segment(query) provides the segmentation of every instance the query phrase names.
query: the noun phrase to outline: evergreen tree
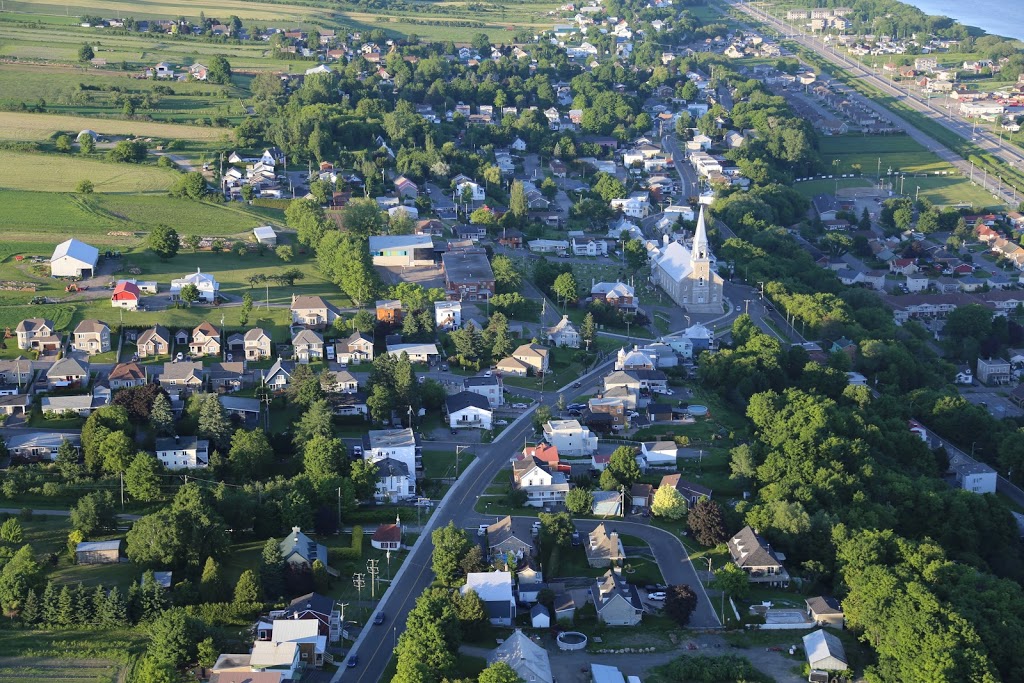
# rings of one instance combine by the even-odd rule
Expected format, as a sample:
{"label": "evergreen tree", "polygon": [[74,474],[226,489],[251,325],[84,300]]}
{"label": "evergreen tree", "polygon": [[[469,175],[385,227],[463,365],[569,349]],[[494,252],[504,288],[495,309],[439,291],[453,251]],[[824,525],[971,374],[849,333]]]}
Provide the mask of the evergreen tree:
{"label": "evergreen tree", "polygon": [[155,456],[147,452],[143,451],[136,454],[124,475],[124,481],[125,487],[130,495],[138,501],[149,501],[156,500],[160,495],[160,479],[158,475],[161,468],[160,463]]}
{"label": "evergreen tree", "polygon": [[174,418],[170,402],[165,393],[161,392],[154,399],[150,414],[150,424],[157,436],[171,436],[174,432]]}
{"label": "evergreen tree", "polygon": [[8,543],[14,545],[20,545],[23,541],[23,531],[20,523],[16,517],[9,518],[0,525],[0,542]]}
{"label": "evergreen tree", "polygon": [[246,570],[241,575],[235,587],[234,594],[234,603],[237,605],[262,602],[262,591],[258,583],[255,573],[251,570]]}
{"label": "evergreen tree", "polygon": [[126,611],[126,619],[128,623],[135,624],[143,620],[143,611],[142,588],[139,582],[133,581],[130,584],[125,603]]}
{"label": "evergreen tree", "polygon": [[141,587],[139,593],[140,614],[139,619],[146,621],[153,619],[169,606],[169,601],[163,588],[156,581],[152,571],[146,571],[143,576]]}
{"label": "evergreen tree", "polygon": [[[75,623],[81,625],[89,625],[93,623],[95,618],[94,599],[93,593],[80,583],[77,583],[73,590],[73,600],[75,607]],[[102,590],[102,586],[98,587]]]}
{"label": "evergreen tree", "polygon": [[56,463],[57,467],[60,472],[63,479],[67,482],[73,482],[80,478],[84,473],[84,469],[80,462],[80,454],[78,448],[68,440],[63,440],[57,451]]}
{"label": "evergreen tree", "polygon": [[260,580],[265,597],[271,601],[276,601],[284,594],[285,564],[281,556],[280,545],[273,537],[266,541],[262,554],[261,563],[259,570]]}
{"label": "evergreen tree", "polygon": [[31,626],[37,625],[41,618],[41,609],[40,600],[35,589],[30,588],[23,601],[20,616],[22,623]]}
{"label": "evergreen tree", "polygon": [[200,406],[198,422],[198,432],[200,437],[207,439],[215,446],[219,448],[229,448],[232,430],[230,420],[224,411],[219,398],[216,394],[207,394]]}
{"label": "evergreen tree", "polygon": [[56,624],[57,606],[57,591],[53,582],[47,582],[45,589],[40,597],[39,604],[40,621],[44,624]]}
{"label": "evergreen tree", "polygon": [[580,330],[580,337],[589,351],[589,345],[593,343],[596,337],[596,326],[593,314],[589,311],[584,318]]}
{"label": "evergreen tree", "polygon": [[314,592],[325,593],[329,590],[329,581],[326,567],[321,560],[317,559],[313,561],[312,570]]}
{"label": "evergreen tree", "polygon": [[523,219],[528,215],[529,208],[523,183],[518,180],[514,180],[511,188],[510,205],[510,210],[513,216],[517,219]]}
{"label": "evergreen tree", "polygon": [[124,626],[127,622],[127,606],[124,597],[115,585],[104,597],[102,605],[97,608],[97,621],[99,625],[108,628],[113,628]]}
{"label": "evergreen tree", "polygon": [[64,584],[57,595],[54,624],[58,626],[69,626],[73,624],[75,620],[75,605],[74,596],[70,585]]}
{"label": "evergreen tree", "polygon": [[220,568],[218,564],[212,557],[208,557],[204,567],[200,583],[200,593],[201,597],[204,602],[220,602],[224,600],[226,589],[226,584]]}

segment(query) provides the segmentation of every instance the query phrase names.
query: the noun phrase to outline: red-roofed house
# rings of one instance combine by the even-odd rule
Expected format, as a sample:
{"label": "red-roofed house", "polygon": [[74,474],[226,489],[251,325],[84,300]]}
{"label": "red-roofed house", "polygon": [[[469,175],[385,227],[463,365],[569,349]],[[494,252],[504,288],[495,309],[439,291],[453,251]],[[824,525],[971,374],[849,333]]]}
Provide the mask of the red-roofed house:
{"label": "red-roofed house", "polygon": [[906,275],[911,275],[917,272],[918,270],[915,259],[905,258],[899,258],[895,259],[892,259],[889,263],[890,272]]}
{"label": "red-roofed house", "polygon": [[137,310],[141,297],[141,292],[138,286],[134,283],[122,281],[117,283],[111,297],[112,307],[116,307],[131,310]]}
{"label": "red-roofed house", "polygon": [[556,467],[559,462],[559,456],[557,447],[546,444],[539,444],[539,445],[525,448],[522,455],[528,458],[536,458],[546,464]]}
{"label": "red-roofed house", "polygon": [[986,225],[983,225],[976,228],[976,234],[979,240],[986,243],[990,243],[999,238],[1000,234],[996,231]]}
{"label": "red-roofed house", "polygon": [[604,471],[609,463],[610,455],[606,454],[595,454],[591,456],[591,469],[599,471]]}
{"label": "red-roofed house", "polygon": [[400,519],[396,518],[396,524],[386,524],[379,526],[372,536],[371,541],[372,547],[381,550],[397,550],[401,547],[402,533],[400,523]]}

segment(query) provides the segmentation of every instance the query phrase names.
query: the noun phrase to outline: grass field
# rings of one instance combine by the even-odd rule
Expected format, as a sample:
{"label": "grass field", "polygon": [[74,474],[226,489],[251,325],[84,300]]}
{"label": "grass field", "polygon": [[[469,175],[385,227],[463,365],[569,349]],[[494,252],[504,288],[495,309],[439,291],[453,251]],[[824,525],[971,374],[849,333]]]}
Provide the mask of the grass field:
{"label": "grass field", "polygon": [[831,180],[827,179],[806,181],[792,184],[792,187],[804,196],[809,199],[820,194],[827,193],[832,194],[838,189],[851,188],[872,187],[872,181],[862,178],[847,178],[847,179]]}
{"label": "grass field", "polygon": [[154,166],[110,163],[68,155],[15,152],[0,150],[0,162],[6,170],[0,178],[0,188],[46,192],[72,192],[80,180],[87,179],[93,181],[95,192],[135,192],[166,191],[170,186],[176,173],[172,171]]}
{"label": "grass field", "polygon": [[6,10],[28,14],[72,15],[88,14],[93,15],[98,13],[104,16],[134,16],[140,19],[153,17],[166,18],[181,16],[192,19],[198,18],[200,11],[209,16],[221,16],[238,15],[243,21],[258,20],[267,21],[302,22],[329,17],[327,10],[311,7],[281,3],[248,2],[244,0],[225,0],[192,2],[188,0],[154,0],[141,2],[124,0],[80,0],[67,4],[54,0],[40,0],[24,1],[10,0],[5,3]]}
{"label": "grass field", "polygon": [[118,679],[118,665],[103,660],[83,661],[71,661],[55,659],[30,657],[32,658],[0,658],[0,679],[7,683],[42,683],[64,681],[81,681],[85,683],[115,683]]}
{"label": "grass field", "polygon": [[91,129],[104,136],[130,135],[168,139],[195,139],[211,141],[229,139],[231,134],[229,130],[220,128],[149,122],[14,112],[0,112],[0,139],[23,141],[34,141],[45,140],[60,132],[78,132],[84,129]]}

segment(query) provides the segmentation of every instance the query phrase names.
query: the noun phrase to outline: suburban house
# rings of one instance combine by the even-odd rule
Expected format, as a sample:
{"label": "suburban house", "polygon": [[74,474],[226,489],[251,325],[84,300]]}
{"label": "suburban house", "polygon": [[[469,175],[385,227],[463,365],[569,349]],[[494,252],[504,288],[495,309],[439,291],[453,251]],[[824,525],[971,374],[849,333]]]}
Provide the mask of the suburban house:
{"label": "suburban house", "polygon": [[53,321],[41,318],[30,318],[21,321],[16,328],[15,333],[17,338],[18,348],[23,350],[54,351],[60,348],[60,337],[56,335]]}
{"label": "suburban house", "polygon": [[321,335],[310,329],[306,328],[298,331],[292,339],[293,355],[294,359],[303,364],[320,361],[324,358],[324,341]]}
{"label": "suburban house", "polygon": [[492,425],[492,412],[488,399],[482,395],[469,391],[461,391],[446,398],[445,406],[451,429],[455,429],[467,427],[490,430]]}
{"label": "suburban house", "polygon": [[221,393],[238,391],[252,383],[252,375],[246,371],[244,361],[231,361],[229,362],[215,362],[206,366],[206,378],[209,383],[210,390]]}
{"label": "suburban house", "polygon": [[[327,635],[322,635],[319,631],[319,623],[312,620],[290,619],[275,619],[271,625],[269,642],[276,643],[293,643],[298,645],[300,664],[308,668],[318,669],[323,666],[325,653],[327,646]],[[256,642],[267,642],[257,640]]]}
{"label": "suburban house", "polygon": [[832,680],[828,676],[816,679],[814,677],[816,672],[844,671],[849,667],[842,641],[834,634],[820,629],[807,634],[803,638],[803,646],[811,672],[811,680]]}
{"label": "suburban house", "polygon": [[623,546],[616,531],[607,532],[604,522],[600,523],[593,531],[588,534],[588,540],[584,548],[589,565],[596,568],[607,567],[611,564],[623,561],[626,557]]}
{"label": "suburban house", "polygon": [[547,329],[546,332],[548,341],[557,347],[562,347],[579,348],[580,344],[580,335],[578,331],[569,319],[568,315],[563,315],[561,320],[554,326]]}
{"label": "suburban house", "polygon": [[649,484],[635,483],[631,485],[630,494],[631,507],[636,511],[640,511],[649,510],[653,502],[654,488]]}
{"label": "suburban house", "polygon": [[293,295],[290,310],[293,325],[302,325],[308,328],[322,329],[332,324],[341,312],[334,306],[319,296],[305,295]]}
{"label": "suburban house", "polygon": [[99,256],[99,249],[75,239],[69,239],[57,245],[50,259],[51,277],[78,278],[90,278],[94,276]]}
{"label": "suburban house", "polygon": [[844,613],[838,600],[830,596],[817,596],[805,600],[808,617],[818,625],[824,627],[834,627],[840,629],[844,629]]}
{"label": "suburban house", "polygon": [[435,323],[436,327],[448,330],[452,330],[460,328],[462,323],[461,314],[461,302],[457,301],[439,301],[434,303],[435,315]]}
{"label": "suburban house", "polygon": [[521,518],[514,518],[507,516],[487,527],[486,533],[487,543],[487,558],[493,559],[499,556],[507,557],[512,556],[520,560],[533,556],[535,545],[535,537],[534,530],[529,520]]}
{"label": "suburban house", "polygon": [[524,456],[513,461],[513,479],[516,486],[527,493],[526,505],[534,507],[543,507],[563,503],[570,488],[566,474],[546,465],[537,458]]}
{"label": "suburban house", "polygon": [[73,334],[73,348],[77,351],[81,351],[91,355],[109,352],[111,350],[110,329],[108,325],[101,320],[82,320],[76,327]]}
{"label": "suburban house", "polygon": [[513,351],[512,358],[523,363],[532,368],[536,372],[540,373],[548,371],[549,351],[546,347],[530,343],[532,344],[523,344]]}
{"label": "suburban house", "polygon": [[433,241],[429,235],[377,235],[369,237],[368,245],[374,266],[397,267],[431,266],[435,264]]}
{"label": "suburban house", "polygon": [[773,586],[778,585],[784,587],[788,586],[789,576],[782,564],[779,556],[764,539],[760,536],[748,525],[742,529],[728,541],[728,548],[735,564],[748,573],[751,582],[762,583],[767,583]]}
{"label": "suburban house", "polygon": [[354,375],[346,370],[339,369],[333,365],[329,368],[329,372],[321,375],[321,386],[324,391],[330,393],[344,393],[349,394],[358,392],[359,386],[359,379]]}
{"label": "suburban house", "polygon": [[193,469],[207,467],[209,463],[209,441],[187,436],[173,436],[175,437],[157,438],[155,445],[155,455],[162,464],[169,469]]}
{"label": "suburban house", "polygon": [[681,479],[681,474],[670,474],[662,477],[659,487],[665,486],[674,487],[683,497],[686,501],[689,508],[693,508],[702,497],[712,498],[712,489]]}
{"label": "suburban house", "polygon": [[364,333],[357,331],[344,340],[336,342],[336,358],[339,363],[352,364],[359,364],[364,361],[372,361],[374,356],[373,341]]}
{"label": "suburban house", "polygon": [[328,563],[328,555],[326,546],[317,543],[301,532],[301,527],[292,527],[291,533],[279,543],[282,558],[289,566],[311,569],[314,561],[319,560],[327,567]]}
{"label": "suburban house", "polygon": [[95,564],[118,563],[124,555],[123,540],[116,540],[89,542],[81,542],[77,544],[75,551],[76,564]]}
{"label": "suburban house", "polygon": [[171,336],[168,330],[162,326],[157,326],[146,330],[139,335],[137,342],[137,353],[140,358],[150,357],[160,355],[169,354],[170,350]]}
{"label": "suburban house", "polygon": [[123,280],[116,284],[111,296],[111,303],[112,307],[120,308],[133,311],[138,309],[139,304],[141,300],[141,291],[137,284]]}
{"label": "suburban house", "polygon": [[249,665],[254,672],[277,671],[282,672],[282,678],[288,680],[294,680],[300,667],[300,648],[295,642],[255,641],[249,659]]}
{"label": "suburban house", "polygon": [[396,518],[396,524],[381,524],[374,533],[371,539],[371,545],[374,549],[389,551],[393,550],[397,551],[401,548],[402,538],[402,532],[400,519]]}
{"label": "suburban house", "polygon": [[12,460],[32,462],[51,462],[56,460],[58,450],[63,443],[70,442],[75,448],[80,450],[81,446],[80,434],[43,431],[36,431],[18,430],[18,433],[10,435],[6,440],[6,445],[11,455]]}
{"label": "suburban house", "polygon": [[220,354],[221,350],[221,337],[220,333],[213,325],[205,321],[193,329],[189,346],[190,353],[194,356],[216,356]]}
{"label": "suburban house", "polygon": [[396,194],[399,198],[410,198],[414,200],[418,197],[418,188],[416,184],[405,177],[400,175],[394,179],[394,186]]}
{"label": "suburban house", "polygon": [[568,420],[551,420],[544,424],[543,429],[545,441],[556,448],[562,456],[587,456],[593,454],[598,448],[598,438],[588,428],[584,427],[575,419]]}
{"label": "suburban house", "polygon": [[395,503],[415,496],[415,480],[414,471],[403,461],[389,457],[375,461],[377,472],[376,487],[374,497],[379,501]]}
{"label": "suburban house", "polygon": [[622,579],[619,573],[609,569],[602,577],[596,579],[590,590],[596,608],[599,621],[612,626],[635,626],[641,622],[644,609],[636,587]]}
{"label": "suburban house", "polygon": [[279,392],[285,390],[289,384],[291,375],[295,365],[294,361],[285,361],[278,358],[272,366],[263,374],[263,384],[275,392]]}
{"label": "suburban house", "polygon": [[674,441],[658,441],[656,442],[645,442],[641,443],[640,457],[643,459],[648,467],[669,467],[676,468],[678,448]]}
{"label": "suburban house", "polygon": [[164,389],[173,394],[182,392],[186,393],[202,389],[204,382],[204,365],[200,362],[185,362],[170,362],[164,363],[163,370],[159,376],[159,383]]}
{"label": "suburban house", "polygon": [[41,410],[44,415],[53,414],[57,415],[74,413],[82,417],[88,417],[95,409],[108,404],[110,400],[110,391],[104,387],[98,387],[93,394],[81,394],[62,396],[43,396],[40,402]]}
{"label": "suburban house", "polygon": [[375,312],[377,320],[388,324],[395,325],[401,322],[403,317],[402,301],[397,300],[378,300],[375,304]]}
{"label": "suburban house", "polygon": [[488,655],[487,662],[489,666],[499,662],[503,662],[510,666],[520,679],[529,683],[553,683],[554,679],[547,650],[535,643],[518,628],[510,636]]}
{"label": "suburban house", "polygon": [[464,390],[478,394],[485,397],[492,409],[504,405],[504,395],[501,381],[499,377],[492,375],[491,377],[481,376],[466,377],[463,382],[464,386]]}
{"label": "suburban house", "polygon": [[202,273],[198,267],[196,273],[190,274],[182,278],[172,280],[170,286],[170,295],[172,300],[180,300],[181,289],[188,285],[195,285],[199,293],[199,300],[209,303],[214,302],[219,293],[220,285],[213,275]]}
{"label": "suburban house", "polygon": [[530,370],[530,366],[512,357],[506,357],[498,362],[495,366],[496,370],[503,375],[507,374],[524,377],[528,375]]}
{"label": "suburban house", "polygon": [[246,331],[243,339],[244,349],[244,356],[246,360],[255,361],[270,358],[272,351],[272,341],[270,336],[261,328],[253,328]]}
{"label": "suburban house", "polygon": [[386,346],[387,353],[396,357],[400,357],[404,353],[408,355],[410,361],[414,363],[431,363],[437,359],[440,355],[436,344],[412,343],[399,343],[397,344],[390,344]]}
{"label": "suburban house", "polygon": [[463,301],[487,301],[495,294],[495,278],[486,254],[481,250],[448,252],[442,256],[446,296],[448,300]]}
{"label": "suburban house", "polygon": [[513,585],[511,572],[471,572],[466,574],[466,583],[461,590],[462,594],[472,591],[476,592],[483,603],[490,622],[495,625],[502,626],[511,626],[516,616],[516,605],[512,590]]}
{"label": "suburban house", "polygon": [[[283,609],[271,610],[268,615],[270,620],[315,621],[318,625],[318,633],[329,638],[330,642],[337,642],[341,636],[341,624],[340,613],[335,599],[315,592],[300,596],[292,600],[287,607]],[[257,640],[271,640],[271,630],[265,629],[257,629]],[[261,627],[267,624],[261,620]]]}
{"label": "suburban house", "polygon": [[363,437],[363,459],[378,463],[386,458],[391,458],[405,464],[409,474],[415,473],[419,448],[416,437],[411,428],[404,429],[370,430]]}
{"label": "suburban house", "polygon": [[47,384],[50,389],[77,387],[88,384],[89,378],[89,366],[88,361],[79,361],[71,357],[65,357],[56,361],[46,372]]}
{"label": "suburban house", "polygon": [[998,476],[996,471],[988,465],[960,455],[954,454],[950,459],[950,469],[959,488],[979,494],[990,493],[995,493],[996,489]]}
{"label": "suburban house", "polygon": [[20,386],[30,381],[34,373],[32,366],[32,361],[19,355],[17,358],[9,360],[0,360],[0,384],[15,385]]}
{"label": "suburban house", "polygon": [[592,284],[591,292],[591,296],[594,301],[602,301],[615,308],[631,310],[635,311],[637,307],[634,287],[621,282],[600,282]]}
{"label": "suburban house", "polygon": [[995,386],[1009,384],[1011,377],[1011,366],[1009,361],[1001,358],[978,358],[976,377],[981,384],[988,386]]}

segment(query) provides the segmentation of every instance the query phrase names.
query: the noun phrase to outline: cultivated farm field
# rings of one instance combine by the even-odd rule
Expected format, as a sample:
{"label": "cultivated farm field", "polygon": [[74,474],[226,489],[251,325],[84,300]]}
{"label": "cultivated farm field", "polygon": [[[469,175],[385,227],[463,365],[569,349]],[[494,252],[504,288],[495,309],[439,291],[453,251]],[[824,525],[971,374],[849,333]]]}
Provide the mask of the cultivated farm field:
{"label": "cultivated farm field", "polygon": [[72,192],[80,180],[89,179],[94,183],[96,192],[138,192],[165,191],[170,187],[175,172],[155,166],[120,164],[68,155],[48,154],[0,150],[0,162],[6,171],[0,178],[0,188],[49,192]]}
{"label": "cultivated farm field", "polygon": [[70,661],[66,659],[35,657],[2,657],[0,661],[0,679],[7,683],[53,683],[69,681],[79,681],[83,683],[115,683],[119,677],[118,672],[120,667],[115,663],[103,660],[78,660]]}
{"label": "cultivated farm field", "polygon": [[92,129],[101,135],[110,136],[128,135],[168,139],[192,139],[212,141],[230,138],[231,133],[228,129],[141,121],[107,119],[19,112],[0,112],[0,139],[22,141],[36,141],[45,140],[60,132],[78,132],[85,129]]}

